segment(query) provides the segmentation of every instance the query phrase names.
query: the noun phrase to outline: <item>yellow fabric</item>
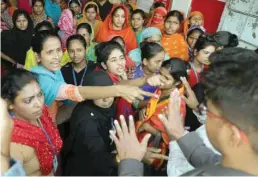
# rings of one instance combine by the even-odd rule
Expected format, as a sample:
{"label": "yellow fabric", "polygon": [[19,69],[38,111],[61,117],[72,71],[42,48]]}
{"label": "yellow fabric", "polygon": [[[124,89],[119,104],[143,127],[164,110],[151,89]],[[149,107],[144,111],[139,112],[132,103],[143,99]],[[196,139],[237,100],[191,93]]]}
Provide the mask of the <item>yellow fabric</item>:
{"label": "yellow fabric", "polygon": [[[34,51],[33,51],[31,47],[27,52],[25,62],[24,69],[29,70],[33,67],[34,67],[38,65]],[[72,61],[69,56],[67,50],[66,50],[63,55],[61,62],[61,66],[63,66],[67,64],[67,63]]]}

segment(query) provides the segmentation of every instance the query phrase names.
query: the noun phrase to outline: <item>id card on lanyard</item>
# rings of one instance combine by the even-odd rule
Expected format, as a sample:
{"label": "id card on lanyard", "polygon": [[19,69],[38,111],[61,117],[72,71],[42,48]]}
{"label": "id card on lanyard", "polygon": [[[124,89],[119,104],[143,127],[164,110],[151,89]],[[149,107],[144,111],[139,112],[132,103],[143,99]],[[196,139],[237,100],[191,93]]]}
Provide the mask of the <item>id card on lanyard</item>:
{"label": "id card on lanyard", "polygon": [[50,137],[44,128],[40,120],[38,120],[39,123],[42,130],[46,136],[48,141],[52,148],[54,154],[53,163],[53,172],[55,173],[57,169],[58,165],[57,153],[55,148],[52,142]]}
{"label": "id card on lanyard", "polygon": [[75,72],[74,68],[72,66],[72,72],[74,84],[76,86],[81,86],[83,82],[87,69],[87,65],[84,70],[84,72],[81,79],[80,84],[81,85],[78,85]]}

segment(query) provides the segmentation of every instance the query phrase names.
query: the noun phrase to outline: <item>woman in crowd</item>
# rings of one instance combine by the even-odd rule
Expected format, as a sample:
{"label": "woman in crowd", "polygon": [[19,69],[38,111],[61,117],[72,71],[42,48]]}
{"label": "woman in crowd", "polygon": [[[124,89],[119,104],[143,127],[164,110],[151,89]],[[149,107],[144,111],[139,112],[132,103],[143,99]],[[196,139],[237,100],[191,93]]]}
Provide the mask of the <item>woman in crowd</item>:
{"label": "woman in crowd", "polygon": [[128,12],[126,7],[122,5],[115,5],[109,15],[106,19],[102,25],[96,36],[96,41],[99,42],[103,42],[107,41],[111,39],[115,36],[119,36],[123,37],[124,40],[126,45],[127,52],[129,52],[134,49],[137,48],[137,43],[135,35],[132,29],[129,25],[129,17]]}
{"label": "woman in crowd", "polygon": [[34,52],[36,53],[37,59],[41,64],[31,69],[31,72],[38,74],[39,82],[45,97],[45,104],[49,106],[51,115],[54,119],[58,109],[58,101],[67,100],[71,100],[76,102],[80,102],[86,99],[95,99],[115,96],[122,97],[126,99],[130,102],[137,97],[143,98],[141,95],[151,95],[141,91],[136,87],[117,85],[105,88],[101,87],[83,87],[66,84],[60,71],[61,67],[61,60],[63,53],[62,51],[60,38],[54,33],[47,31],[41,31],[43,32],[36,33],[32,41],[32,47]]}
{"label": "woman in crowd", "polygon": [[[138,66],[137,67],[134,75],[134,79],[141,77],[151,76],[159,73],[161,66],[165,58],[165,53],[163,48],[158,44],[154,42],[143,42],[141,45],[141,52],[142,64]],[[139,109],[140,109],[146,106],[148,101],[146,100],[148,99],[146,96],[144,101],[135,101],[133,104],[134,108]],[[153,86],[148,85],[150,84],[146,84],[140,88],[145,91],[147,91],[153,93],[156,91],[157,87]]]}
{"label": "woman in crowd", "polygon": [[[114,119],[115,113],[114,97],[109,97],[101,99],[88,100],[78,104],[74,110],[72,114],[70,122],[71,126],[70,134],[67,140],[64,145],[65,160],[66,162],[64,166],[64,175],[89,176],[113,176],[117,175],[117,168],[116,155],[111,152],[114,150],[111,145],[112,141],[109,137],[109,130],[113,128],[111,125]],[[86,77],[83,86],[109,86],[113,85],[113,82],[107,73],[102,70],[92,72]]]}
{"label": "woman in crowd", "polygon": [[47,19],[47,17],[45,13],[44,7],[45,5],[44,0],[35,0],[34,2],[33,0],[32,7],[32,13],[31,17],[35,28],[37,24],[43,21],[46,21]]}
{"label": "woman in crowd", "polygon": [[193,11],[195,12],[191,12],[187,19],[185,20],[183,28],[183,32],[185,36],[186,36],[189,29],[190,28],[193,26],[204,26],[204,18],[203,14],[199,11]]}
{"label": "woman in crowd", "polygon": [[99,65],[102,69],[106,71],[110,77],[112,79],[113,83],[117,83],[122,80],[126,80],[127,79],[125,70],[125,66],[126,62],[124,50],[121,45],[117,42],[113,41],[108,41],[110,42],[104,42],[97,45],[95,50],[97,58],[97,61]]}
{"label": "woman in crowd", "polygon": [[74,12],[75,16],[77,21],[81,19],[82,19],[83,16],[81,12],[82,5],[80,1],[81,0],[70,0],[69,2],[69,6],[70,10]]}
{"label": "woman in crowd", "polygon": [[[154,42],[160,45],[161,45],[161,41],[162,35],[161,31],[157,28],[153,27],[149,27],[145,29],[144,29],[142,33],[142,41],[145,42]],[[135,62],[136,66],[138,66],[142,64],[142,60],[141,51],[140,47],[133,50],[128,54],[131,59]],[[166,53],[165,56],[165,60],[169,59],[169,57]]]}
{"label": "woman in crowd", "polygon": [[[125,62],[126,62],[125,66],[125,70],[127,77],[127,79],[133,79],[133,74],[135,70],[136,66],[134,62],[132,60],[128,55],[125,55]],[[122,37],[121,36],[117,36],[113,38],[112,37],[111,41],[115,41],[120,44],[122,48],[123,48],[125,53],[126,53],[125,43]]]}
{"label": "woman in crowd", "polygon": [[201,73],[206,69],[207,69],[210,62],[208,57],[212,54],[211,53],[215,52],[217,46],[217,42],[214,39],[207,35],[203,35],[205,36],[200,36],[195,45],[194,50],[194,58],[192,62],[190,62],[191,68],[188,74],[189,75],[188,80],[191,87],[195,86],[200,81]]}
{"label": "woman in crowd", "polygon": [[[76,33],[82,35],[84,38],[86,42],[87,48],[86,46],[85,60],[88,60],[86,61],[91,62],[96,63],[95,48],[96,43],[94,42],[93,41],[94,33],[92,27],[87,23],[81,23],[81,24],[77,26],[77,28]],[[67,50],[66,50],[62,59],[64,59],[61,61],[65,61],[70,62],[72,61],[68,54]]]}
{"label": "woman in crowd", "polygon": [[199,37],[205,33],[205,29],[201,26],[192,26],[191,29],[190,27],[186,36],[186,40],[188,45],[188,48],[189,58],[191,62],[193,59],[193,50],[196,43]]}
{"label": "woman in crowd", "polygon": [[155,27],[161,30],[164,28],[164,19],[167,14],[167,12],[166,8],[162,7],[160,7],[156,8],[153,12],[153,14],[149,21],[147,26],[151,27]]}
{"label": "woman in crowd", "polygon": [[31,2],[33,1],[29,0],[16,0],[17,2],[17,7],[18,9],[22,9],[26,11],[30,14],[32,13],[32,5],[31,7],[32,3]]}
{"label": "woman in crowd", "polygon": [[86,75],[88,73],[94,70],[94,67],[91,67],[92,64],[87,62],[85,59],[85,55],[87,46],[86,42],[83,36],[76,34],[77,35],[70,36],[67,41],[67,49],[70,59],[71,57],[72,62],[69,63],[62,67],[61,70],[64,80],[67,84],[72,84],[76,86],[81,86]]}
{"label": "woman in crowd", "polygon": [[10,4],[8,0],[1,0],[1,29],[4,30],[8,30],[13,28],[13,23],[12,18],[13,14],[16,9],[15,7],[10,6]]}
{"label": "woman in crowd", "polygon": [[[185,94],[184,93],[181,82],[181,77],[187,77],[187,73],[186,66],[185,62],[177,58],[171,58],[163,63],[159,73],[164,76],[167,80],[166,84],[158,88],[155,92],[157,96],[151,98],[146,109],[146,113],[145,113],[144,117],[140,118],[141,120],[136,123],[136,127],[138,134],[138,138],[141,140],[147,133],[151,133],[153,137],[149,140],[149,146],[159,148],[161,149],[161,154],[166,155],[168,151],[169,140],[170,141],[165,129],[162,123],[158,117],[159,114],[162,114],[165,109],[168,105],[171,92],[177,88],[181,90],[181,95]],[[157,171],[163,166],[164,168],[164,161],[160,160],[153,160],[152,163]],[[186,110],[184,101],[182,100],[179,106],[180,106],[182,117],[183,119],[185,116]]]}
{"label": "woman in crowd", "polygon": [[145,13],[144,11],[140,9],[135,9],[137,10],[134,10],[131,16],[131,24],[136,35],[136,38],[139,46],[142,41],[142,32],[145,28],[144,26],[145,20],[146,16],[145,18]]}
{"label": "woman in crowd", "polygon": [[57,24],[61,15],[61,8],[58,3],[59,0],[45,0],[45,12],[50,21],[54,23],[54,25],[58,25]]}
{"label": "woman in crowd", "polygon": [[1,36],[1,43],[2,41],[1,50],[1,57],[8,63],[3,63],[10,66],[11,65],[16,65],[16,67],[23,67],[23,66],[25,62],[26,52],[30,49],[32,36],[33,34],[33,23],[28,13],[24,10],[17,9],[14,13],[13,17],[13,21],[14,27],[10,30],[6,31],[2,31]]}
{"label": "woman in crowd", "polygon": [[28,71],[21,69],[16,69],[2,78],[1,96],[8,102],[8,110],[14,124],[14,128],[12,132],[12,137],[10,149],[10,154],[13,159],[19,160],[22,164],[27,176],[41,176],[54,175],[58,165],[57,157],[62,147],[62,142],[57,129],[48,113],[48,109],[44,104],[44,96],[42,92],[37,79],[36,76]]}
{"label": "woman in crowd", "polygon": [[74,14],[70,9],[67,9],[63,11],[58,22],[58,26],[60,29],[58,33],[62,41],[62,48],[65,49],[66,47],[66,41],[70,35],[76,34],[75,33],[76,22]]}
{"label": "woman in crowd", "polygon": [[169,56],[170,57],[179,58],[185,61],[187,61],[189,60],[188,51],[188,46],[184,38],[180,33],[180,28],[182,23],[184,19],[182,13],[178,11],[174,10],[168,13],[165,19],[165,21],[162,39],[161,43],[165,51]]}
{"label": "woman in crowd", "polygon": [[[84,7],[82,12],[83,14],[83,18],[81,18],[78,22],[78,24],[84,23],[88,23],[92,26],[94,30],[94,34],[96,35],[100,28],[102,24],[102,21],[99,14],[99,9],[97,3],[90,1]],[[95,39],[95,36],[94,37]]]}

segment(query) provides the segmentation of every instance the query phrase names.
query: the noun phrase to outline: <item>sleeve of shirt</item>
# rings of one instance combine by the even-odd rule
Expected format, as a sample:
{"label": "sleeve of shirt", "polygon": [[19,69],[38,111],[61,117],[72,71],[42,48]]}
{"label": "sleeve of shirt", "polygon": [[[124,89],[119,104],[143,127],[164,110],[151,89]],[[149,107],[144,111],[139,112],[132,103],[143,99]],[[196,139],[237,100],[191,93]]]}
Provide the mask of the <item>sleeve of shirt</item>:
{"label": "sleeve of shirt", "polygon": [[167,168],[167,172],[168,176],[179,176],[193,169],[194,169],[194,167],[190,165],[179,146],[178,147],[177,141],[171,141],[169,144],[169,158]]}
{"label": "sleeve of shirt", "polygon": [[127,160],[123,160],[119,163],[118,168],[118,175],[121,176],[143,176],[144,174],[144,167],[143,163],[135,159],[125,159]]}
{"label": "sleeve of shirt", "polygon": [[68,84],[62,84],[60,87],[60,88],[56,97],[56,100],[60,101],[65,100],[71,100],[75,102],[80,102],[84,101],[83,97],[80,94],[77,86],[72,85]]}
{"label": "sleeve of shirt", "polygon": [[12,159],[10,161],[10,169],[6,172],[5,172],[3,176],[26,176],[26,174],[21,163],[19,161]]}
{"label": "sleeve of shirt", "polygon": [[178,144],[185,156],[189,163],[195,167],[196,168],[201,167],[205,165],[215,164],[219,162],[221,158],[221,156],[213,152],[210,148],[206,147],[203,141],[198,135],[196,132],[191,132],[182,137],[178,140],[177,141]]}

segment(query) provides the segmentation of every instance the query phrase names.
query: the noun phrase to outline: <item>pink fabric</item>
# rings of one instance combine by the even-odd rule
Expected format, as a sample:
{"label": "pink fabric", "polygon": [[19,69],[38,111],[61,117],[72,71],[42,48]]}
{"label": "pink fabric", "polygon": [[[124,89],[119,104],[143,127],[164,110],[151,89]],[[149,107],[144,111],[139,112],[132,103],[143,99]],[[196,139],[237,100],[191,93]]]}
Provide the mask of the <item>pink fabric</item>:
{"label": "pink fabric", "polygon": [[58,24],[59,27],[62,32],[61,31],[60,35],[62,42],[62,47],[65,48],[66,44],[66,39],[67,41],[68,37],[74,34],[75,34],[75,27],[74,29],[75,23],[74,18],[72,13],[71,10],[67,9],[63,11],[60,17]]}

